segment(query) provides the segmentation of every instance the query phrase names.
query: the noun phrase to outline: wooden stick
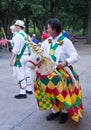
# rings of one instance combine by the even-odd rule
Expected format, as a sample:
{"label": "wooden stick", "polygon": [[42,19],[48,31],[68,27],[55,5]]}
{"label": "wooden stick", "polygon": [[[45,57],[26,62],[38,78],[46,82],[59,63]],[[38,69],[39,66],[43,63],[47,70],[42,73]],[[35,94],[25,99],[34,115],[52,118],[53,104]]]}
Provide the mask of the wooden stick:
{"label": "wooden stick", "polygon": [[3,27],[1,27],[1,29],[5,39],[7,39],[6,36],[5,32]]}
{"label": "wooden stick", "polygon": [[43,28],[43,32],[46,32],[45,25]]}
{"label": "wooden stick", "polygon": [[[5,39],[7,39],[5,32],[3,27],[1,27],[1,29]],[[6,45],[7,45],[7,50],[9,51],[8,41]]]}

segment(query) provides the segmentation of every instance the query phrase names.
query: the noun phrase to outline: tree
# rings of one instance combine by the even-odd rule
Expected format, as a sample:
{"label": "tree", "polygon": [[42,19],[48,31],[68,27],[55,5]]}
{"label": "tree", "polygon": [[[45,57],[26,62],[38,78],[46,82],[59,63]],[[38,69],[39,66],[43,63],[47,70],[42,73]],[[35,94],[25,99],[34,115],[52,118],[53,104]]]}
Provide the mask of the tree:
{"label": "tree", "polygon": [[[2,26],[4,27],[6,32],[9,32],[7,31],[10,25],[11,26],[14,22],[15,24],[15,20],[20,19],[25,21],[26,31],[28,34],[29,32],[29,27],[32,26],[35,33],[36,33],[36,26],[39,30],[41,34],[42,30],[43,32],[43,28],[46,24],[47,20],[53,17],[54,17],[58,18],[61,22],[64,28],[66,29],[70,29],[70,28],[74,31],[79,31],[82,29],[84,34],[86,33],[87,25],[87,18],[88,20],[88,28],[87,32],[88,43],[91,43],[88,41],[91,41],[90,37],[91,31],[91,25],[90,27],[91,19],[91,0],[54,0],[17,0],[0,0],[0,26]],[[89,9],[88,11],[86,10]],[[88,13],[88,18],[87,16]],[[31,21],[31,25],[30,23]]]}
{"label": "tree", "polygon": [[91,0],[87,0],[88,4],[88,22],[87,35],[87,43],[90,44],[91,44]]}

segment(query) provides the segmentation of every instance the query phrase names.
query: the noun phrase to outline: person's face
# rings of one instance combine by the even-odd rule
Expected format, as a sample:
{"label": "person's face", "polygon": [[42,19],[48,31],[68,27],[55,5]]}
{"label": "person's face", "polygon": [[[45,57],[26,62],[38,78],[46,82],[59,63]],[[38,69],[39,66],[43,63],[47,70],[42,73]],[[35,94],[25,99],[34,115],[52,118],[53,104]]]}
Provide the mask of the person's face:
{"label": "person's face", "polygon": [[10,33],[14,33],[14,30],[13,29],[9,30],[12,32]]}
{"label": "person's face", "polygon": [[16,29],[11,29],[11,31],[10,29],[11,33],[15,33],[16,31]]}
{"label": "person's face", "polygon": [[15,25],[15,30],[18,32],[20,28],[18,25]]}
{"label": "person's face", "polygon": [[52,29],[52,28],[48,23],[47,27],[47,31],[48,35],[54,37],[55,31],[56,30]]}

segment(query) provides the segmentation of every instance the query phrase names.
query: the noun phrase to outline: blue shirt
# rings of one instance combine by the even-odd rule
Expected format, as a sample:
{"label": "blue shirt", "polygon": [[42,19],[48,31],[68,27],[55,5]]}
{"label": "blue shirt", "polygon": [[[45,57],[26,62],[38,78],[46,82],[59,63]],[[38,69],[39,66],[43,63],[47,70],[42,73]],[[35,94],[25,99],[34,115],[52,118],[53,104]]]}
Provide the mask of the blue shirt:
{"label": "blue shirt", "polygon": [[39,43],[39,40],[35,39],[32,39],[33,42],[37,44]]}
{"label": "blue shirt", "polygon": [[66,32],[64,32],[63,35],[69,39],[70,39],[70,37],[68,33]]}

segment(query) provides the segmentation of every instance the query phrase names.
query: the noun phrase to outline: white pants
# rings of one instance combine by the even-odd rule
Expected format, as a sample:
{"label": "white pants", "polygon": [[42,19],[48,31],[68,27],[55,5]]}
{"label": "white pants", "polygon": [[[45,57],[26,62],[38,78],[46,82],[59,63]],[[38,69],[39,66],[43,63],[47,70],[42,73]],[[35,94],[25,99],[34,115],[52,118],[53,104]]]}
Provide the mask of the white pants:
{"label": "white pants", "polygon": [[22,67],[18,67],[17,65],[17,67],[13,67],[13,72],[15,77],[16,76],[18,78],[20,85],[20,94],[26,94],[26,89],[28,91],[32,91],[32,89],[34,86],[34,82],[32,80],[32,73],[30,69],[30,68],[27,67],[27,64],[28,56],[23,56],[21,60]]}

